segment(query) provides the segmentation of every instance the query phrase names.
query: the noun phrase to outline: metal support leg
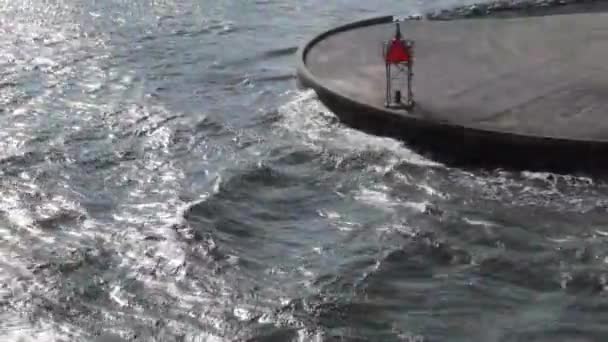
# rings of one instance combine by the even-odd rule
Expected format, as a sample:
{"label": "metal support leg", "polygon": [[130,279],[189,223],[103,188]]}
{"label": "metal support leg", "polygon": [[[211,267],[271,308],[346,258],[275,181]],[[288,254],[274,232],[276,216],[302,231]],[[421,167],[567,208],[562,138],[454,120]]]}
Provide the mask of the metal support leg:
{"label": "metal support leg", "polygon": [[413,75],[411,62],[409,63],[408,64],[408,80],[407,85],[408,97],[408,101],[407,103],[409,107],[413,106],[414,104],[413,98],[412,83]]}
{"label": "metal support leg", "polygon": [[386,64],[386,104],[385,102],[386,107],[392,106],[391,105],[392,101],[391,90],[392,92],[391,85],[391,71],[390,64]]}

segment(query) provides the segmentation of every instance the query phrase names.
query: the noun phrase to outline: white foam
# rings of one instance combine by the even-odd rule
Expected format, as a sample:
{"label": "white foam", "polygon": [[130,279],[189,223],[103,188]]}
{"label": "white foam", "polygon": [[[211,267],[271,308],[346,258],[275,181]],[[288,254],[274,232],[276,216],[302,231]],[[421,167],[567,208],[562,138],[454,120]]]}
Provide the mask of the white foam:
{"label": "white foam", "polygon": [[342,218],[341,217],[341,216],[338,212],[329,210],[319,210],[318,213],[320,217],[322,217],[334,220]]}
{"label": "white foam", "polygon": [[426,184],[417,184],[417,187],[421,189],[427,193],[429,195],[443,199],[448,199],[449,195],[439,191]]}
{"label": "white foam", "polygon": [[362,188],[354,197],[355,199],[365,203],[372,206],[388,211],[392,211],[394,206],[397,205],[388,195],[388,193],[377,190]]}
{"label": "white foam", "polygon": [[472,219],[465,217],[462,219],[467,223],[471,225],[477,226],[490,227],[494,227],[498,225],[494,223],[489,221],[478,219]]}
{"label": "white foam", "polygon": [[299,266],[298,269],[299,273],[305,276],[306,277],[311,278],[315,276],[315,273],[312,271],[303,266]]}
{"label": "white foam", "polygon": [[425,201],[421,202],[407,201],[403,203],[403,206],[409,208],[413,209],[418,212],[421,213],[427,212],[426,211],[428,207],[429,203],[430,202]]}
{"label": "white foam", "polygon": [[603,237],[608,237],[608,231],[599,230],[595,230],[596,234],[597,234]]}
{"label": "white foam", "polygon": [[[320,152],[327,148],[331,150],[345,150],[355,152],[368,151],[389,152],[393,157],[389,163],[389,167],[402,162],[424,166],[441,166],[442,164],[429,160],[405,147],[403,143],[394,139],[367,134],[361,131],[353,129],[343,125],[336,125],[329,123],[337,118],[316,98],[314,91],[306,90],[295,94],[292,100],[279,108],[282,120],[277,124],[288,131],[303,135],[304,139],[302,143],[314,150]],[[386,168],[379,171],[386,172]]]}
{"label": "white foam", "polygon": [[111,299],[119,305],[119,306],[124,307],[128,306],[128,300],[124,298],[124,294],[122,294],[121,287],[117,285],[115,285],[109,295],[110,299]]}
{"label": "white foam", "polygon": [[200,332],[195,334],[189,333],[184,336],[184,340],[187,342],[225,342],[225,340],[224,339],[220,337],[207,332]]}
{"label": "white foam", "polygon": [[[4,191],[0,191],[0,209],[11,224],[17,227],[30,230],[34,225],[34,219],[31,212],[23,202],[18,194],[16,190],[8,190]],[[35,231],[31,230],[34,234]]]}
{"label": "white foam", "polygon": [[233,313],[235,317],[242,321],[247,321],[251,320],[254,316],[254,314],[249,310],[243,307],[238,307],[238,306],[233,309]]}

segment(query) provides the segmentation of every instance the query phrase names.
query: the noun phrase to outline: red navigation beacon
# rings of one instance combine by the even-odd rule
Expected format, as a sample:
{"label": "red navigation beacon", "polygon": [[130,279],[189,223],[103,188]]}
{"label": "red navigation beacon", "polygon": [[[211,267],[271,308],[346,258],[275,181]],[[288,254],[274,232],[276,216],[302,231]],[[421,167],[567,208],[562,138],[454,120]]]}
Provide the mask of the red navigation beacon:
{"label": "red navigation beacon", "polygon": [[[386,97],[385,106],[389,108],[395,108],[410,109],[414,104],[411,84],[413,75],[412,69],[413,63],[413,41],[403,39],[401,33],[399,22],[396,22],[396,30],[394,38],[389,41],[384,43],[383,54],[386,67]],[[403,91],[407,94],[407,98],[403,102],[402,95]]]}

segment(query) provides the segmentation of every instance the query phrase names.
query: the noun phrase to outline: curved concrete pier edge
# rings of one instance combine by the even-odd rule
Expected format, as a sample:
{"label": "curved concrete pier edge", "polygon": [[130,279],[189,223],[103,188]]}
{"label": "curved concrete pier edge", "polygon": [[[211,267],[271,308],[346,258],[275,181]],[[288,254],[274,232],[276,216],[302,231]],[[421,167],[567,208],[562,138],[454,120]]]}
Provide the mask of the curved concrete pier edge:
{"label": "curved concrete pier edge", "polygon": [[[323,77],[313,71],[309,58],[316,49],[326,49],[335,43],[329,40],[343,34],[345,42],[353,37],[347,33],[357,31],[357,35],[366,31],[376,30],[393,22],[394,16],[383,16],[354,22],[320,33],[301,46],[298,51],[297,73],[300,86],[314,89],[322,103],[344,123],[352,127],[372,134],[400,139],[409,147],[419,153],[450,166],[466,168],[502,168],[506,169],[590,173],[602,176],[608,169],[608,130],[604,138],[598,135],[583,138],[584,130],[575,134],[555,135],[536,134],[533,127],[523,127],[521,133],[516,125],[503,130],[501,126],[471,124],[466,120],[461,121],[442,118],[440,111],[451,107],[446,101],[439,105],[430,104],[428,95],[412,113],[387,109],[372,100],[341,87],[329,79],[337,74]],[[422,22],[424,27],[419,29],[413,26],[412,30],[424,37],[425,30],[433,30],[430,25],[434,25],[435,21],[412,19],[404,22]],[[504,19],[460,19],[441,23],[481,20],[508,20]],[[517,110],[517,104],[508,103],[507,110]],[[415,85],[419,75],[414,67]],[[368,37],[362,36],[361,45],[373,34]],[[491,86],[498,90],[500,83]],[[594,81],[604,84],[602,78]],[[337,60],[335,63],[351,63]],[[378,84],[381,93],[383,84]],[[350,76],[344,75],[348,82]],[[354,69],[359,65],[353,63]],[[542,97],[540,93],[536,101]]]}

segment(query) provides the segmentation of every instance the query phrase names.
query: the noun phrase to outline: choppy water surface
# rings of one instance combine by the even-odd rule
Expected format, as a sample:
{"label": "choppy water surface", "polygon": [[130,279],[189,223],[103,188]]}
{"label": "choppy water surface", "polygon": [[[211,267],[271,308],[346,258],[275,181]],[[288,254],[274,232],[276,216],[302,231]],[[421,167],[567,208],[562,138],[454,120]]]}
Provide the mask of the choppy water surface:
{"label": "choppy water surface", "polygon": [[364,134],[341,126],[310,92],[297,90],[294,78],[294,50],[312,33],[362,17],[391,13],[416,14],[467,2],[362,1],[60,0],[0,0],[0,340],[5,341],[433,341],[605,341],[608,336],[608,299],[604,290],[607,283],[608,189],[604,181],[572,175],[453,169],[419,156],[398,142]]}

